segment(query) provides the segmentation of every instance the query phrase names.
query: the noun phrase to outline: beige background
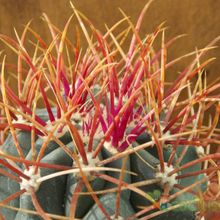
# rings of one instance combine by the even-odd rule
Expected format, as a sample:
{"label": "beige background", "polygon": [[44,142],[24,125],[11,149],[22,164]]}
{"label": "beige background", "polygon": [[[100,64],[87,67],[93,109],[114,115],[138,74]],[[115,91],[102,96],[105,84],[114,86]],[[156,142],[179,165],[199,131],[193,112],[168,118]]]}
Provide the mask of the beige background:
{"label": "beige background", "polygon": [[[142,26],[141,33],[152,32],[157,25],[164,21],[169,28],[166,34],[166,39],[179,34],[186,33],[188,36],[178,41],[168,52],[168,58],[171,59],[178,56],[195,49],[195,47],[201,48],[220,34],[220,0],[155,0],[148,11],[146,15]],[[24,25],[33,18],[32,27],[43,36],[48,43],[51,39],[45,23],[40,18],[43,12],[47,13],[53,23],[62,29],[66,21],[72,13],[72,9],[70,7],[69,0],[0,0],[0,32],[14,37],[14,26],[20,34]],[[122,8],[131,18],[133,22],[135,22],[141,10],[147,1],[143,0],[73,0],[75,6],[87,16],[94,24],[98,29],[105,30],[104,23],[110,26],[123,17],[117,7]],[[208,57],[215,56],[217,60],[207,67],[208,74],[210,80],[216,79],[219,75],[220,63],[220,49],[215,49]],[[186,63],[182,62],[176,66],[168,73],[171,77],[175,77],[176,72],[182,70]],[[72,22],[76,22],[75,18]]]}

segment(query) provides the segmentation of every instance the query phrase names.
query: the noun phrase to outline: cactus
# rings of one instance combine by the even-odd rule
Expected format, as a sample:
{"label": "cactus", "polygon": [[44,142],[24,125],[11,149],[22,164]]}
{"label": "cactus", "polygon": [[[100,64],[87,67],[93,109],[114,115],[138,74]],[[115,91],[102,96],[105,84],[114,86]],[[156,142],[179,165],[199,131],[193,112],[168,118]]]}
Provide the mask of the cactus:
{"label": "cactus", "polygon": [[[10,88],[5,76],[14,65],[7,64],[5,55],[1,67],[1,107],[0,192],[1,219],[34,219],[131,219],[195,219],[198,215],[201,219],[204,213],[200,209],[201,196],[205,196],[210,189],[209,182],[219,174],[217,161],[220,157],[218,153],[210,153],[210,147],[217,142],[219,135],[216,127],[219,120],[219,95],[213,95],[213,92],[219,92],[220,83],[208,85],[204,69],[213,59],[200,63],[202,56],[216,44],[218,37],[204,48],[190,53],[168,62],[167,53],[170,46],[181,36],[165,41],[165,29],[161,23],[155,31],[142,39],[139,35],[140,26],[144,16],[152,1],[149,1],[143,9],[135,26],[122,10],[123,19],[103,33],[96,29],[90,20],[71,4],[75,16],[88,43],[86,50],[82,49],[77,30],[75,43],[67,35],[73,16],[70,17],[62,31],[53,25],[47,16],[43,15],[51,33],[52,41],[49,45],[27,24],[20,38],[16,32],[17,41],[1,34],[0,39],[18,55],[18,64],[13,70],[17,83],[17,90]],[[175,81],[166,86],[166,75],[170,67],[186,57],[192,57],[191,63],[180,73]],[[32,42],[35,51],[33,58],[25,48],[25,40],[30,33],[37,42]],[[209,109],[216,107],[216,113],[208,127],[203,120]],[[114,33],[124,22],[128,22],[128,28],[116,35]],[[161,47],[157,52],[153,47],[155,39],[161,37]],[[127,51],[123,49],[123,43],[129,39],[131,33],[130,45]],[[183,99],[183,93],[187,93],[187,97]],[[196,77],[196,83],[191,83]]]}

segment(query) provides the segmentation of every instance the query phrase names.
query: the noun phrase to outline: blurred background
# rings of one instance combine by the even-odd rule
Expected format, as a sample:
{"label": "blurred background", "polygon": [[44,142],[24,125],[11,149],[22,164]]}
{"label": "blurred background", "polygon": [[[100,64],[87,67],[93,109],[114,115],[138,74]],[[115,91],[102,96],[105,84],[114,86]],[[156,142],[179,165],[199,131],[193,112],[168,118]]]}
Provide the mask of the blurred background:
{"label": "blurred background", "polygon": [[[165,34],[166,41],[175,36],[182,34],[188,35],[180,39],[168,49],[168,60],[171,60],[189,52],[193,51],[197,48],[203,48],[216,37],[220,35],[220,1],[212,0],[156,0],[152,3],[144,18],[140,33],[142,37],[147,33],[152,33],[158,25],[165,21],[165,26],[168,27]],[[25,25],[32,19],[31,27],[48,43],[52,40],[47,24],[41,19],[43,11],[47,14],[53,24],[62,30],[66,22],[73,12],[70,6],[69,0],[0,0],[0,33],[10,36],[15,38],[14,27],[17,31],[20,37]],[[149,1],[145,0],[72,0],[76,8],[83,13],[89,18],[96,28],[104,32],[106,31],[105,24],[110,27],[124,17],[119,10],[120,8],[128,15],[133,23],[135,23],[143,7]],[[216,48],[208,53],[207,58],[216,57],[215,61],[210,63],[206,68],[208,78],[208,82],[212,82],[220,76],[219,72],[220,68],[220,49]],[[192,59],[181,61],[166,72],[168,81],[174,80],[179,72],[183,70]],[[0,43],[0,50],[5,49],[7,53],[7,61],[16,64],[18,59],[13,52]],[[75,26],[79,24],[74,16],[68,31],[68,36],[74,40],[75,34]],[[161,34],[157,46],[159,47],[161,39]],[[215,45],[219,46],[220,42]],[[14,85],[12,80],[10,83]],[[28,50],[29,45],[26,45]]]}
{"label": "blurred background", "polygon": [[[215,0],[155,0],[145,16],[141,29],[141,33],[143,34],[152,32],[163,20],[168,28],[166,32],[166,40],[180,34],[187,34],[187,36],[177,41],[168,51],[168,59],[176,58],[181,55],[194,50],[196,47],[201,48],[205,46],[212,40],[220,34],[220,2]],[[46,24],[41,19],[42,13],[45,12],[51,20],[51,22],[57,26],[62,30],[66,21],[72,13],[69,0],[0,0],[0,33],[15,37],[14,32],[14,28],[21,34],[25,24],[32,19],[32,23],[31,27],[41,35],[48,43],[52,40]],[[118,8],[120,8],[135,22],[141,10],[148,0],[73,0],[75,7],[85,14],[93,23],[96,27],[102,31],[106,30],[104,25],[107,24],[109,27],[118,21],[123,17]],[[218,48],[210,52],[208,57],[214,57],[218,58],[206,68],[210,82],[219,76],[220,62],[220,49]],[[171,71],[171,78],[175,76],[177,72],[182,70],[188,61],[177,64]],[[77,24],[75,17],[72,22]],[[75,31],[70,29],[70,33]]]}

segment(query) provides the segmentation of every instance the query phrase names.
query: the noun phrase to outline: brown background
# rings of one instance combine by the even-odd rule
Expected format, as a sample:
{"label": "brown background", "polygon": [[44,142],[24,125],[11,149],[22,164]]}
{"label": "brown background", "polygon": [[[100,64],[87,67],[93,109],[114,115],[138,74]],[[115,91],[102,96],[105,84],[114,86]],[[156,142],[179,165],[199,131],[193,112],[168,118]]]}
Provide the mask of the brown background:
{"label": "brown background", "polygon": [[[156,0],[151,6],[144,19],[141,31],[143,33],[152,32],[157,25],[164,21],[169,28],[166,35],[166,39],[179,34],[186,33],[188,36],[181,39],[172,47],[168,53],[168,58],[171,59],[187,52],[194,50],[196,47],[201,48],[220,34],[220,0]],[[55,25],[62,29],[67,19],[73,13],[68,0],[0,0],[0,32],[14,37],[14,26],[20,35],[23,27],[30,19],[33,19],[32,27],[43,36],[49,42],[51,38],[46,25],[40,18],[44,11]],[[141,10],[147,1],[143,0],[74,0],[74,5],[88,17],[98,29],[105,30],[104,23],[110,26],[123,17],[117,8],[120,7],[130,16],[132,21],[135,22]],[[216,79],[219,75],[220,63],[220,49],[216,49],[208,55],[217,57],[217,60],[207,67],[210,80]],[[169,74],[175,77],[176,72],[182,70],[186,63],[182,62],[176,66]],[[75,17],[72,22],[76,22]]]}

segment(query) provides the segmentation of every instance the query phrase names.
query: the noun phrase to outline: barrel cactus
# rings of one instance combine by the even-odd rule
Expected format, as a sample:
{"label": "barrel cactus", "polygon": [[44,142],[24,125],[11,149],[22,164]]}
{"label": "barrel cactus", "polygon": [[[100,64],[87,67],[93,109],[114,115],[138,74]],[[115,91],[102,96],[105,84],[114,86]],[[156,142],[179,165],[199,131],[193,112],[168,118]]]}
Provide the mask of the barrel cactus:
{"label": "barrel cactus", "polygon": [[[43,15],[51,33],[52,41],[48,44],[27,24],[20,38],[16,32],[16,40],[1,34],[0,39],[10,47],[18,56],[17,66],[8,64],[4,55],[1,67],[1,132],[0,161],[0,215],[1,219],[29,220],[50,219],[143,219],[191,219],[202,218],[204,213],[200,209],[199,203],[203,194],[209,192],[209,181],[218,174],[216,161],[220,154],[210,153],[210,146],[216,142],[216,127],[219,115],[219,95],[212,94],[219,91],[220,83],[207,85],[204,68],[212,59],[200,63],[201,58],[217,42],[218,37],[206,47],[168,62],[167,50],[180,36],[165,42],[165,29],[162,24],[151,34],[146,35],[143,39],[139,36],[139,31],[145,11],[150,7],[150,0],[143,9],[136,24],[132,24],[128,17],[122,12],[124,18],[104,33],[96,29],[91,22],[71,4],[75,16],[88,43],[86,50],[81,47],[78,33],[74,43],[67,35],[73,16],[67,21],[63,31],[54,26],[46,15]],[[168,68],[186,57],[193,57],[191,63],[180,73],[175,81],[167,85],[165,81],[165,73],[169,72]],[[216,113],[209,127],[205,125],[203,119],[209,109],[216,106]],[[25,41],[29,33],[37,40],[32,43],[34,54],[32,57],[25,47]],[[17,81],[17,89],[11,88],[6,80],[6,74],[12,72]],[[162,36],[160,51],[156,51],[153,46],[155,39]],[[128,23],[128,27],[117,35],[113,32],[124,22]],[[124,42],[129,40],[129,31],[132,32],[128,51],[122,50]]]}

